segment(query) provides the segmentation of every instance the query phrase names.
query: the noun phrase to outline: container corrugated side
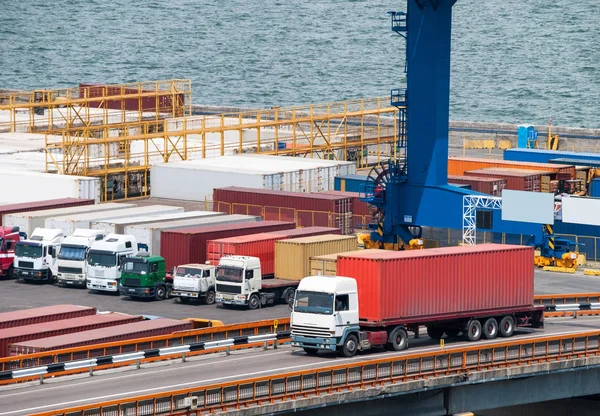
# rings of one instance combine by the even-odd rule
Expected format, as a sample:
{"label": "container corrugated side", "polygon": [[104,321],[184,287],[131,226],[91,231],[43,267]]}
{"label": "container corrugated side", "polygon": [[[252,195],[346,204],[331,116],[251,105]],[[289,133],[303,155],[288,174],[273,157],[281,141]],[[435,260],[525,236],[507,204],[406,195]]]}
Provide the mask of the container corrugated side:
{"label": "container corrugated side", "polygon": [[477,170],[464,172],[466,176],[480,176],[499,177],[506,180],[506,184],[505,189],[514,190],[537,192],[541,191],[542,176],[547,176],[549,172],[521,169],[497,168],[487,168]]}
{"label": "container corrugated side", "polygon": [[379,322],[389,320],[418,319],[424,322],[430,319],[450,318],[480,311],[509,311],[513,308],[532,305],[534,293],[533,247],[492,244],[478,245],[379,253],[370,253],[366,249],[363,253],[338,257],[338,275],[355,278],[358,286],[359,308],[359,318],[368,322]]}
{"label": "container corrugated side", "polygon": [[208,211],[189,211],[185,212],[181,212],[154,214],[136,217],[118,218],[113,218],[96,221],[92,221],[90,224],[92,229],[102,230],[108,233],[124,234],[127,226],[159,222],[168,221],[173,221],[196,218],[207,218],[226,215],[224,213]]}
{"label": "container corrugated side", "polygon": [[207,258],[206,250],[208,241],[225,238],[259,233],[289,229],[293,229],[295,226],[293,222],[270,221],[261,221],[257,222],[252,222],[232,224],[225,224],[186,229],[162,231],[161,236],[161,247],[160,252],[167,264],[167,270],[179,265],[194,263],[201,264],[206,262]]}
{"label": "container corrugated side", "polygon": [[350,251],[357,250],[357,241],[356,236],[326,235],[321,236],[307,237],[277,241],[275,244],[275,277],[287,280],[300,280],[305,277],[310,276],[310,258],[316,256]]}
{"label": "container corrugated side", "polygon": [[474,191],[496,196],[501,196],[501,192],[506,186],[507,180],[502,178],[484,177],[471,176],[449,175],[448,178],[448,182],[460,184],[469,185]]}
{"label": "container corrugated side", "polygon": [[487,168],[500,168],[523,169],[547,171],[555,174],[562,173],[568,176],[572,179],[575,175],[575,166],[554,164],[527,162],[512,161],[493,159],[484,159],[461,157],[452,157],[448,159],[448,175],[463,175],[468,171]]}
{"label": "container corrugated side", "polygon": [[0,226],[3,226],[3,217],[6,215],[18,213],[52,209],[72,207],[79,206],[94,205],[95,201],[92,199],[70,198],[62,198],[60,199],[55,199],[16,204],[4,205],[0,206]]}
{"label": "container corrugated side", "polygon": [[283,230],[266,233],[267,234],[278,235],[283,236],[286,238],[292,238],[307,237],[328,234],[341,234],[341,229],[337,228],[327,227],[306,227],[302,228],[298,228],[287,230]]}
{"label": "container corrugated side", "polygon": [[55,336],[78,332],[141,321],[143,317],[117,313],[109,313],[107,314],[100,314],[47,322],[10,328],[0,332],[0,357],[4,357],[9,355],[9,345],[15,343],[41,338],[45,338]]}
{"label": "container corrugated side", "polygon": [[357,250],[353,251],[338,253],[316,256],[310,258],[310,275],[313,276],[321,275],[326,276],[337,276],[337,262],[338,256],[343,255],[349,256],[364,250]]}
{"label": "container corrugated side", "polygon": [[589,188],[589,196],[592,197],[600,197],[600,178],[595,178],[590,181]]}
{"label": "container corrugated side", "polygon": [[50,306],[27,309],[8,312],[0,313],[0,329],[10,328],[20,326],[46,322],[96,314],[96,308],[76,305],[61,304]]}
{"label": "container corrugated side", "polygon": [[221,257],[229,255],[236,255],[256,257],[260,259],[261,269],[262,276],[272,275],[274,272],[274,242],[285,238],[284,236],[265,233],[253,234],[207,241],[207,260],[212,265],[218,266]]}
{"label": "container corrugated side", "polygon": [[192,329],[192,323],[173,319],[159,318],[160,319],[147,320],[104,328],[32,340],[11,344],[9,350],[11,355],[27,354],[31,353],[103,343],[138,338],[170,334],[174,332]]}
{"label": "container corrugated side", "polygon": [[364,192],[366,183],[367,176],[359,175],[348,175],[344,176],[336,176],[335,181],[334,189],[338,191],[355,192]]}

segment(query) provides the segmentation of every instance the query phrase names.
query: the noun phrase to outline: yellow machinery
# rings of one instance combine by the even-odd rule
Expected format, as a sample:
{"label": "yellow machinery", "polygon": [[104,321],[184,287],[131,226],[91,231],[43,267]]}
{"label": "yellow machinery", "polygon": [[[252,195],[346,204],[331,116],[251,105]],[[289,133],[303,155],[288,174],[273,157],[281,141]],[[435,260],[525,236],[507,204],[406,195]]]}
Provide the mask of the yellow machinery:
{"label": "yellow machinery", "polygon": [[222,321],[218,320],[214,320],[198,318],[184,318],[183,321],[187,321],[192,322],[193,328],[194,329],[206,328],[213,327],[220,327],[224,325]]}
{"label": "yellow machinery", "polygon": [[399,251],[402,250],[407,250],[424,249],[424,243],[422,239],[411,239],[408,245],[406,245],[403,243],[397,244],[387,243],[383,243],[375,241],[371,240],[369,233],[361,233],[357,235],[359,246],[363,247],[366,249],[379,249]]}
{"label": "yellow machinery", "polygon": [[559,136],[555,134],[556,135],[551,135],[552,120],[550,120],[549,123],[548,127],[548,131],[547,148],[550,150],[558,150],[559,142]]}
{"label": "yellow machinery", "polygon": [[534,264],[539,267],[543,267],[546,270],[553,271],[574,272],[578,267],[578,243],[553,235],[552,225],[544,225],[542,244],[537,248],[539,249],[534,258]]}

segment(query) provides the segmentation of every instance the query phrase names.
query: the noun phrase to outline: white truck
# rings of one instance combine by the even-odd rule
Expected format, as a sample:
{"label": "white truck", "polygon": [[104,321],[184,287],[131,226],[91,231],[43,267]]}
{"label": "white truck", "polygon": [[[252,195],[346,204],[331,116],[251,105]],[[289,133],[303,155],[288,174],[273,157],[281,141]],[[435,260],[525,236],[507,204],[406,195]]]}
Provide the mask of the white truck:
{"label": "white truck", "polygon": [[93,290],[111,292],[118,295],[120,283],[122,262],[124,258],[135,255],[138,251],[138,247],[136,239],[132,235],[110,234],[103,240],[94,242],[90,248],[87,261],[87,280],[86,285],[88,289]]}
{"label": "white truck", "polygon": [[208,264],[187,264],[176,267],[173,271],[173,285],[172,296],[180,298],[181,303],[187,304],[193,299],[204,299],[206,303],[210,305],[215,303],[216,294],[215,289],[216,277],[216,267]]}
{"label": "white truck", "polygon": [[247,306],[253,310],[266,305],[282,302],[292,305],[294,300],[295,291],[300,281],[287,280],[274,278],[270,279],[262,279],[260,262],[259,258],[247,256],[225,256],[220,259],[216,272],[216,301],[226,307],[233,305]]}
{"label": "white truck", "polygon": [[81,286],[86,287],[87,273],[87,260],[89,250],[93,243],[105,239],[106,233],[100,230],[76,229],[72,235],[65,238],[62,243],[58,254],[57,269],[57,280],[59,286]]}
{"label": "white truck", "polygon": [[64,237],[62,230],[42,228],[36,228],[28,239],[17,242],[15,247],[14,274],[17,279],[22,279],[25,281],[47,281],[52,283],[56,281],[57,271],[56,258],[59,249]]}

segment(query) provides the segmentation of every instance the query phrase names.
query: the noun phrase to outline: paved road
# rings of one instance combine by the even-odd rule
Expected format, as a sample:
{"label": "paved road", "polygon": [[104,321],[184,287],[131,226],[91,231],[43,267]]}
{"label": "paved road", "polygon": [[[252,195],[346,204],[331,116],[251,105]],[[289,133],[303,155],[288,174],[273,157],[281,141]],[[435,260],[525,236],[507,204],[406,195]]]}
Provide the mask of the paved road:
{"label": "paved road", "polygon": [[[137,370],[132,368],[97,372],[92,378],[85,375],[49,380],[43,385],[32,383],[25,385],[2,387],[0,391],[0,416],[14,416],[127,397],[185,388],[198,385],[214,384],[246,378],[319,367],[373,358],[381,358],[386,356],[437,350],[440,346],[425,335],[419,339],[410,339],[411,348],[407,352],[397,353],[379,350],[365,353],[353,358],[343,358],[332,355],[309,356],[288,346],[283,346],[276,350],[263,351],[259,350],[234,352],[231,356],[215,355],[192,358],[186,363],[175,360],[169,362],[152,364]],[[585,330],[600,329],[600,317],[581,317],[578,319],[558,318],[548,321],[545,330],[523,330],[514,337],[524,339],[552,334],[580,332]],[[472,345],[471,343],[458,340],[447,340],[446,346]],[[484,340],[479,343],[498,342]]]}
{"label": "paved road", "polygon": [[[134,301],[126,297],[121,297],[109,294],[89,292],[87,289],[65,288],[44,284],[32,284],[6,280],[0,282],[1,293],[0,312],[65,303],[69,303],[87,306],[95,306],[100,310],[137,314],[154,315],[177,319],[188,317],[194,317],[221,320],[226,323],[235,323],[277,318],[290,315],[286,305],[269,306],[255,311],[223,309],[214,305],[210,306],[199,303],[184,305],[176,299],[161,301]],[[580,273],[574,275],[536,271],[535,284],[536,294],[600,292],[600,277],[586,276]]]}

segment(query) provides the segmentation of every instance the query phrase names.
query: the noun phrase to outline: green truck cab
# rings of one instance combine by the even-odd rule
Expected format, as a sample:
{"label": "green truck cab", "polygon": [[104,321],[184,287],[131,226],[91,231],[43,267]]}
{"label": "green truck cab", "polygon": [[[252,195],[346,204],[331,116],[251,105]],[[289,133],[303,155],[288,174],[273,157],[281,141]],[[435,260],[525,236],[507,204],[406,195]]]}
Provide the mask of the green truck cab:
{"label": "green truck cab", "polygon": [[132,298],[153,298],[157,300],[162,300],[170,297],[172,289],[172,279],[167,279],[165,259],[159,256],[152,256],[140,251],[136,256],[125,257],[122,264],[120,293],[124,296],[128,296]]}

